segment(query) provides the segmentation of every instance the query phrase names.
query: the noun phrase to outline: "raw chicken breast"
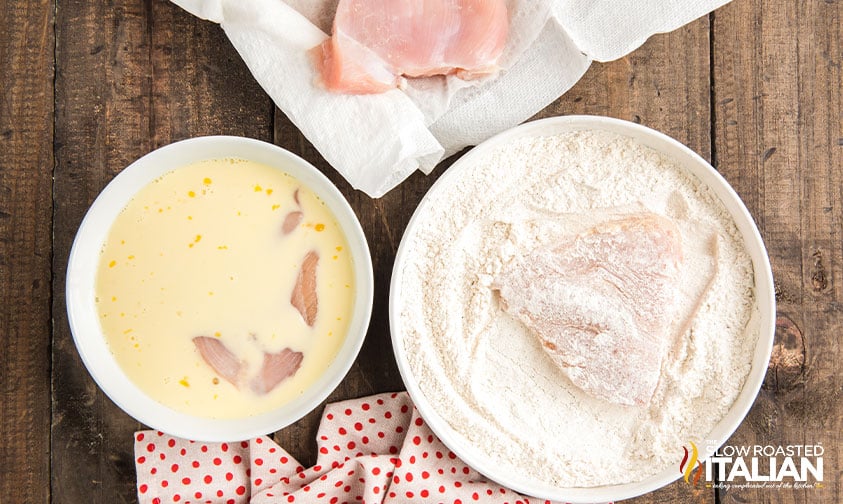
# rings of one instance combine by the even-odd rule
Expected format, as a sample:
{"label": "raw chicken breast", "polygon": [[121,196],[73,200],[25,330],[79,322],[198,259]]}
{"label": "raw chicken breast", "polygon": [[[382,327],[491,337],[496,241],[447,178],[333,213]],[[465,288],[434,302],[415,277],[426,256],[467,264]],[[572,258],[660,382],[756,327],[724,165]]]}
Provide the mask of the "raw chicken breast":
{"label": "raw chicken breast", "polygon": [[193,338],[193,343],[203,359],[214,371],[218,375],[237,387],[242,378],[244,370],[245,364],[219,340],[215,338],[206,336],[198,336]]}
{"label": "raw chicken breast", "polygon": [[286,215],[282,225],[282,234],[287,235],[291,233],[298,227],[301,222],[303,218],[303,212],[296,210],[290,212]]}
{"label": "raw chicken breast", "polygon": [[663,358],[676,336],[672,326],[679,290],[679,273],[683,259],[681,235],[673,221],[652,213],[637,213],[595,224],[584,232],[555,238],[549,247],[539,248],[514,259],[495,280],[493,287],[499,291],[502,307],[535,333],[547,353],[576,386],[595,397],[625,405],[644,405],[651,399],[658,382]]}
{"label": "raw chicken breast", "polygon": [[358,94],[383,92],[400,85],[402,76],[418,77],[453,73],[464,79],[472,79],[494,73],[507,38],[509,20],[504,0],[340,0],[335,15],[332,37],[314,50],[323,86],[333,91]]}
{"label": "raw chicken breast", "polygon": [[316,289],[316,276],[319,259],[319,254],[314,251],[309,251],[303,259],[291,296],[291,305],[298,310],[306,324],[312,327],[315,323],[318,310],[318,301]]}
{"label": "raw chicken breast", "polygon": [[[215,373],[238,388],[242,387],[249,371],[247,363],[239,358],[221,341],[214,337],[202,336],[193,337],[193,342],[200,355],[207,365],[213,369]],[[285,348],[279,352],[273,354],[264,352],[262,365],[249,382],[249,386],[256,394],[263,395],[269,393],[279,384],[297,372],[303,359],[303,353]]]}
{"label": "raw chicken breast", "polygon": [[268,353],[264,353],[264,358],[262,366],[260,370],[250,383],[252,390],[259,394],[265,394],[273,390],[276,386],[287,378],[293,376],[300,367],[303,357],[303,353],[294,351],[289,348],[285,348],[281,351],[273,354]]}

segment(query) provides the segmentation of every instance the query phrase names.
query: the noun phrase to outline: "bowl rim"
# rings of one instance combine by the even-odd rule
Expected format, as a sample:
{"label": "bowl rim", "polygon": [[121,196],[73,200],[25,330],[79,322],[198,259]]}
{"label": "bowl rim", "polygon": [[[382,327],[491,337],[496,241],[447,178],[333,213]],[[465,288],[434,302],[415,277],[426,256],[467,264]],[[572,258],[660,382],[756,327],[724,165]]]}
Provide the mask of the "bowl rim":
{"label": "bowl rim", "polygon": [[[181,438],[207,442],[239,441],[274,432],[295,422],[321,404],[345,377],[359,354],[369,327],[373,303],[374,285],[372,262],[366,237],[352,208],[337,187],[320,171],[304,159],[276,145],[252,138],[223,135],[193,137],[165,145],[138,158],[119,173],[103,188],[89,208],[79,226],[68,257],[65,291],[68,320],[74,343],[86,369],[105,395],[126,413],[148,427]],[[236,418],[211,418],[190,415],[170,408],[152,399],[127,377],[111,354],[99,323],[93,297],[99,253],[115,217],[139,190],[158,177],[193,162],[204,160],[229,158],[252,160],[270,166],[294,177],[316,194],[329,208],[344,232],[351,252],[355,278],[354,307],[345,340],[325,372],[301,395],[277,409],[251,416]]]}
{"label": "bowl rim", "polygon": [[408,243],[421,217],[425,212],[433,195],[446,189],[462,172],[471,168],[487,151],[520,138],[531,138],[583,130],[607,131],[630,137],[672,159],[682,168],[708,186],[726,209],[737,226],[753,265],[756,301],[755,311],[760,316],[758,339],[752,357],[751,369],[741,390],[733,404],[707,437],[717,442],[700,449],[700,460],[709,456],[735,432],[753,405],[764,379],[772,349],[775,330],[775,301],[772,271],[763,240],[748,209],[726,179],[703,158],[691,149],[672,137],[640,124],[610,117],[589,115],[570,115],[546,118],[525,123],[498,134],[476,146],[455,162],[431,187],[421,201],[408,223],[397,252],[390,283],[389,306],[389,321],[392,345],[400,373],[408,392],[420,414],[443,443],[469,465],[489,479],[526,495],[574,504],[621,500],[636,497],[660,488],[678,479],[682,474],[674,468],[666,469],[641,481],[592,487],[555,487],[503,471],[455,431],[427,400],[409,364],[408,355],[403,346],[401,318],[401,285],[409,251]]}

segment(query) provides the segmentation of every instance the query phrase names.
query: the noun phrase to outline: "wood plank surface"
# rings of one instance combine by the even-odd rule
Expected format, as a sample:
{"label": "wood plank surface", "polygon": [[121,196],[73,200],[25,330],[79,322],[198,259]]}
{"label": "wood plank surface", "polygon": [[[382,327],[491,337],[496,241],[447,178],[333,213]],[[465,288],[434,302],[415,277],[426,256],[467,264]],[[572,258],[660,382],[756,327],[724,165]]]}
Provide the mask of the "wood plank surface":
{"label": "wood plank surface", "polygon": [[843,2],[795,0],[791,1],[738,0],[716,12],[713,25],[715,149],[717,167],[737,189],[756,219],[769,251],[775,279],[779,317],[773,359],[760,395],[752,411],[728,444],[785,446],[822,444],[825,449],[823,488],[793,489],[721,489],[719,502],[842,503],[841,434],[843,419],[840,333],[843,329],[843,247],[843,197],[840,190],[843,173],[843,125],[841,56]]}
{"label": "wood plank surface", "polygon": [[53,502],[131,502],[134,498],[132,432],[139,425],[105,397],[84,369],[70,335],[65,308],[64,279],[72,240],[86,210],[102,187],[127,164],[150,147],[149,130],[149,103],[150,85],[145,56],[142,61],[134,55],[148,52],[149,42],[144,4],[126,2],[111,6],[96,2],[66,1],[57,3],[56,120],[56,168],[54,176],[54,259],[53,412],[51,441]]}
{"label": "wood plank surface", "polygon": [[143,427],[124,413],[102,393],[84,369],[72,341],[65,312],[64,279],[70,246],[86,209],[106,183],[131,162],[156,147],[182,138],[210,134],[234,134],[270,140],[273,108],[217,25],[198,20],[168,2],[120,2],[106,3],[70,0],[58,2],[56,100],[59,105],[56,120],[55,224],[54,259],[55,282],[53,310],[55,317],[53,353],[54,414],[52,428],[52,502],[136,502],[136,495],[132,432]]}
{"label": "wood plank surface", "polygon": [[53,104],[54,19],[52,1],[12,2],[0,0],[0,130],[0,503],[48,502],[50,493],[49,480],[50,361],[51,203]]}
{"label": "wood plank surface", "polygon": [[[72,240],[88,206],[107,182],[137,157],[172,141],[207,134],[235,134],[273,142],[311,161],[341,189],[360,219],[372,254],[376,287],[372,323],[358,360],[328,402],[403,388],[392,353],[388,324],[388,288],[394,257],[404,229],[423,194],[459,155],[443,162],[430,177],[417,174],[377,201],[355,190],[335,172],[258,86],[218,25],[194,17],[165,0],[90,2],[78,0],[0,1],[0,235],[0,504],[25,502],[92,503],[137,502],[131,433],[144,427],[126,415],[103,394],[85,370],[73,344],[65,310],[64,278]],[[712,162],[748,204],[768,247],[776,281],[779,323],[773,361],[759,399],[729,445],[821,444],[825,448],[823,488],[698,490],[681,480],[629,503],[843,503],[841,435],[843,420],[840,335],[843,331],[843,170],[843,3],[839,0],[736,0],[715,12],[673,32],[655,36],[633,53],[615,62],[594,65],[573,89],[534,117],[568,114],[599,114],[635,121],[672,135]],[[315,435],[322,407],[274,437],[306,466],[316,461]]]}

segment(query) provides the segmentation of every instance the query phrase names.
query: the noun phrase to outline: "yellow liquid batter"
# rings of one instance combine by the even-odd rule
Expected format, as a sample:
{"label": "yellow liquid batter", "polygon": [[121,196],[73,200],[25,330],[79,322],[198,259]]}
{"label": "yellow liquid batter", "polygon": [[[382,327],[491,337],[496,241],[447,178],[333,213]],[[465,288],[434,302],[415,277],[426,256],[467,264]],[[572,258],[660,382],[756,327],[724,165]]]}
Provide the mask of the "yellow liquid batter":
{"label": "yellow liquid batter", "polygon": [[[244,160],[223,159],[198,162],[169,172],[142,189],[118,216],[107,237],[99,262],[96,289],[99,319],[111,350],[128,377],[150,397],[174,409],[195,415],[216,418],[232,418],[260,414],[289,402],[310,386],[333,361],[344,339],[353,308],[353,267],[346,239],[334,216],[316,195],[291,176],[275,168]],[[241,384],[237,386],[220,377],[203,359],[192,339],[197,336],[216,337],[239,359],[246,374],[257,375],[266,354],[289,348],[304,355],[299,369],[269,392],[262,395]],[[290,301],[302,261],[310,250],[319,253],[316,281],[318,311],[312,327]],[[293,230],[283,230],[286,215],[300,210],[302,217]]]}

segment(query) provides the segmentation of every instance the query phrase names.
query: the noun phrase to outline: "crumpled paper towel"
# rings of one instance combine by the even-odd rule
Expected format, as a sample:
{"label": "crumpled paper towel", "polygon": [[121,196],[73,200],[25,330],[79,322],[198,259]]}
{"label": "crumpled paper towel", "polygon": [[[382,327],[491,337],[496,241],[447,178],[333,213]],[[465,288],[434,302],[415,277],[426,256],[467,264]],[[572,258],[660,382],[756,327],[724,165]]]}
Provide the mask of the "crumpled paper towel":
{"label": "crumpled paper towel", "polygon": [[170,0],[194,15],[220,24],[260,85],[333,167],[355,187],[376,198],[383,195],[418,169],[428,174],[443,157],[523,122],[571,88],[587,70],[592,60],[603,61],[615,60],[634,50],[655,33],[671,31],[729,2],[731,0],[507,0],[510,17],[510,33],[501,62],[502,71],[494,77],[468,82],[452,76],[411,79],[406,90],[393,90],[382,94],[357,96],[330,93],[315,84],[315,69],[307,52],[327,38],[338,0]]}

